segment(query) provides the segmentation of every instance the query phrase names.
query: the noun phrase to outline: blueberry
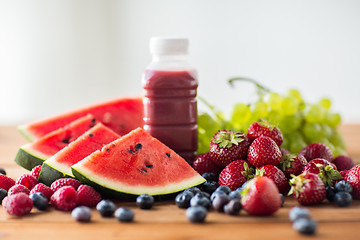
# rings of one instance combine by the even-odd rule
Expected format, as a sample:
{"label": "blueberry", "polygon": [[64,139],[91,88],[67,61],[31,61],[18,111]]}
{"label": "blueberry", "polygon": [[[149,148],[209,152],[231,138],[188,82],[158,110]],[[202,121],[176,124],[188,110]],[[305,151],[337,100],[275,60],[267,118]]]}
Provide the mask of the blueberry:
{"label": "blueberry", "polygon": [[302,234],[310,235],[314,234],[317,228],[317,221],[316,223],[313,219],[305,218],[298,218],[293,224],[293,228],[297,231]]}
{"label": "blueberry", "polygon": [[201,190],[197,187],[190,187],[192,188],[185,189],[185,191],[189,191],[193,193],[195,195],[197,195],[195,194],[201,192]]}
{"label": "blueberry", "polygon": [[235,190],[233,191],[232,191],[227,195],[231,198],[229,199],[241,199],[241,196],[239,191]]}
{"label": "blueberry", "polygon": [[207,215],[207,209],[201,206],[195,206],[193,207],[189,207],[186,211],[186,215],[187,219],[191,222],[198,223],[204,222]]}
{"label": "blueberry", "polygon": [[232,199],[225,205],[224,205],[223,209],[226,214],[233,215],[238,215],[240,211],[242,208],[242,206],[240,202],[240,199]]}
{"label": "blueberry", "polygon": [[279,193],[279,198],[280,196],[281,202],[280,207],[283,207],[284,206],[285,198],[283,194],[281,193]]}
{"label": "blueberry", "polygon": [[190,202],[190,206],[201,206],[207,209],[209,209],[211,204],[210,199],[206,197],[202,194],[201,193],[197,193],[194,197],[191,198]]}
{"label": "blueberry", "polygon": [[0,188],[0,204],[1,204],[3,199],[7,196],[7,191],[4,189]]}
{"label": "blueberry", "polygon": [[0,174],[6,175],[6,172],[4,168],[0,168]]}
{"label": "blueberry", "polygon": [[326,186],[326,197],[329,202],[333,202],[334,200],[335,195],[336,191],[334,187],[330,186]]}
{"label": "blueberry", "polygon": [[352,191],[352,186],[347,182],[343,180],[342,180],[338,182],[337,182],[335,186],[335,191],[338,192],[347,192],[351,193]]}
{"label": "blueberry", "polygon": [[228,186],[224,185],[219,186],[216,190],[217,191],[222,191],[226,193],[227,194],[228,194],[232,191],[231,190]]}
{"label": "blueberry", "polygon": [[219,195],[223,195],[228,196],[225,192],[221,191],[216,191],[212,193],[210,197],[210,200],[212,203],[216,196],[217,197]]}
{"label": "blueberry", "polygon": [[310,213],[307,209],[301,207],[295,206],[297,207],[293,207],[289,212],[289,217],[290,221],[294,222],[296,220],[300,218],[306,218],[310,219],[311,218],[311,214]]}
{"label": "blueberry", "polygon": [[29,196],[33,201],[33,206],[39,210],[46,210],[46,209],[48,206],[48,199],[40,192],[36,192],[29,195]]}
{"label": "blueberry", "polygon": [[206,180],[210,182],[212,181],[217,182],[218,180],[218,179],[217,175],[211,172],[207,172],[203,174],[202,173],[202,177],[206,179]]}
{"label": "blueberry", "polygon": [[350,193],[348,192],[338,192],[335,194],[334,201],[339,207],[345,207],[350,205],[352,201],[352,197]]}
{"label": "blueberry", "polygon": [[131,209],[122,207],[120,208],[118,208],[115,212],[115,217],[121,222],[132,222],[134,218],[134,213]]}
{"label": "blueberry", "polygon": [[139,195],[136,199],[136,204],[139,208],[144,209],[150,209],[152,208],[154,203],[154,197],[148,194],[141,194],[143,195]]}
{"label": "blueberry", "polygon": [[116,207],[116,206],[113,201],[107,200],[102,200],[97,204],[96,208],[100,213],[102,217],[110,217],[114,214]]}
{"label": "blueberry", "polygon": [[207,181],[202,185],[202,189],[203,191],[208,193],[211,194],[215,191],[218,187],[219,186],[217,182],[213,181]]}
{"label": "blueberry", "polygon": [[80,206],[73,209],[71,214],[74,219],[79,222],[89,222],[91,218],[91,209],[88,207],[84,206]]}
{"label": "blueberry", "polygon": [[189,191],[185,191],[183,192],[178,194],[175,199],[175,204],[180,208],[186,208],[190,207],[190,202],[191,198],[195,195],[191,192]]}
{"label": "blueberry", "polygon": [[219,194],[215,196],[212,202],[212,205],[215,210],[219,212],[223,212],[224,210],[224,206],[230,201],[230,197],[228,195],[224,194]]}

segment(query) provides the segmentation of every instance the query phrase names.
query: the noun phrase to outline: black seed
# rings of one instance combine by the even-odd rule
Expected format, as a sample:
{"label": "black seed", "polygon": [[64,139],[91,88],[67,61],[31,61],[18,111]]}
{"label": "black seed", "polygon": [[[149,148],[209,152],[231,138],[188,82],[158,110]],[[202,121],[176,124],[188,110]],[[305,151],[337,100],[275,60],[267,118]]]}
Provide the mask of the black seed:
{"label": "black seed", "polygon": [[66,144],[68,144],[69,143],[69,139],[63,139],[62,142]]}
{"label": "black seed", "polygon": [[141,171],[140,169],[141,173],[147,173],[147,170],[145,169],[141,169]]}
{"label": "black seed", "polygon": [[95,123],[96,119],[94,118],[90,121],[93,123]]}
{"label": "black seed", "polygon": [[135,149],[136,151],[141,149],[142,148],[142,144],[139,143],[135,145]]}
{"label": "black seed", "polygon": [[108,148],[105,150],[108,152],[110,152],[110,149]]}
{"label": "black seed", "polygon": [[149,164],[145,166],[148,168],[153,168],[153,165]]}
{"label": "black seed", "polygon": [[94,127],[95,125],[94,124],[90,124],[89,127],[90,128]]}
{"label": "black seed", "polygon": [[134,151],[132,149],[128,149],[129,153],[134,154]]}
{"label": "black seed", "polygon": [[170,157],[170,154],[169,153],[165,153],[167,157],[171,158]]}
{"label": "black seed", "polygon": [[94,135],[93,134],[89,134],[89,137],[93,137]]}

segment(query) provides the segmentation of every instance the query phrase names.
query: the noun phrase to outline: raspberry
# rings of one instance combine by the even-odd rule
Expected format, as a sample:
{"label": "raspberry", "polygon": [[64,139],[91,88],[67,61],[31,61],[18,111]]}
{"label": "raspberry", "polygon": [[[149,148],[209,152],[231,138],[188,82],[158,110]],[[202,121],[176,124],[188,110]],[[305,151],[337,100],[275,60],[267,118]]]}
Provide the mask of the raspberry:
{"label": "raspberry", "polygon": [[16,184],[18,184],[22,185],[26,187],[30,190],[37,184],[38,184],[38,182],[36,178],[30,174],[26,173],[27,174],[23,174],[16,180]]}
{"label": "raspberry", "polygon": [[50,200],[52,205],[57,209],[65,211],[69,211],[73,210],[76,206],[77,198],[77,193],[75,189],[71,186],[64,186],[55,191],[53,195],[51,196]]}
{"label": "raspberry", "polygon": [[30,174],[36,178],[37,179],[38,179],[41,171],[41,167],[43,166],[39,165],[37,166],[36,166],[31,170]]}
{"label": "raspberry", "polygon": [[26,194],[28,195],[30,194],[30,190],[28,188],[24,186],[19,184],[16,184],[14,185],[10,188],[8,192],[8,196],[10,196],[21,192]]}
{"label": "raspberry", "polygon": [[336,166],[338,170],[339,171],[348,170],[355,166],[356,165],[354,161],[351,157],[343,155],[338,155],[340,156],[335,157],[333,161],[333,162]]}
{"label": "raspberry", "polygon": [[14,184],[15,186],[15,180],[14,180],[11,178],[5,175],[0,174],[0,187],[1,189],[5,189],[7,192]]}
{"label": "raspberry", "polygon": [[33,207],[33,202],[26,193],[20,193],[9,196],[5,197],[2,202],[5,211],[10,215],[21,216],[25,215],[29,213]]}
{"label": "raspberry", "polygon": [[51,188],[42,183],[40,183],[36,185],[35,186],[30,192],[30,194],[37,192],[39,192],[43,194],[49,201],[54,192],[53,191]]}
{"label": "raspberry", "polygon": [[53,191],[54,192],[55,192],[60,188],[64,186],[72,186],[76,191],[78,188],[81,184],[81,182],[75,179],[71,178],[60,178],[52,183],[50,187]]}
{"label": "raspberry", "polygon": [[81,206],[94,207],[99,203],[102,199],[101,195],[93,188],[91,186],[85,185],[80,185],[77,191],[78,194],[77,205]]}

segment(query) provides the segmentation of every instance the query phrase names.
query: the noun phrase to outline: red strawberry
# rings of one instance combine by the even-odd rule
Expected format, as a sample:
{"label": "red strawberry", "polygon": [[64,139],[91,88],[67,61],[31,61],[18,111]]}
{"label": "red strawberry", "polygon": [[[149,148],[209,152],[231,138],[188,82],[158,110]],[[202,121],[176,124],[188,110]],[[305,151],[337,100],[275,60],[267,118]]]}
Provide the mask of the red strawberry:
{"label": "red strawberry", "polygon": [[18,184],[22,185],[26,187],[30,190],[37,184],[38,184],[38,182],[36,178],[30,174],[28,173],[24,173],[26,174],[23,174],[16,180],[16,184]]}
{"label": "red strawberry", "polygon": [[252,167],[247,161],[243,160],[235,160],[225,167],[219,176],[219,180],[218,181],[219,185],[224,185],[228,186],[231,190],[235,190],[240,187],[248,180],[254,177],[254,170]]}
{"label": "red strawberry", "polygon": [[251,215],[270,215],[276,212],[280,208],[281,202],[279,195],[278,189],[273,181],[267,177],[263,177],[259,176],[252,179],[247,182],[244,186],[241,192],[241,203],[244,209]]}
{"label": "red strawberry", "polygon": [[307,163],[303,170],[303,172],[307,172],[311,173],[316,174],[321,178],[325,185],[326,186],[333,186],[333,185],[335,181],[343,178],[337,170],[336,166],[332,163],[324,159],[319,158],[315,159],[314,159]]}
{"label": "red strawberry", "polygon": [[38,192],[42,193],[50,202],[50,199],[53,193],[54,193],[52,189],[44,184],[42,183],[38,183],[40,184],[35,185],[33,189],[30,192],[30,194],[37,192]]}
{"label": "red strawberry", "polygon": [[55,191],[53,195],[51,196],[50,200],[52,205],[57,209],[65,211],[69,211],[73,210],[76,206],[77,198],[77,193],[75,189],[71,186],[64,186]]}
{"label": "red strawberry", "polygon": [[328,160],[330,162],[334,161],[333,160],[333,154],[329,147],[328,148],[325,144],[319,143],[313,143],[309,145],[308,145],[301,150],[300,153],[302,155],[308,160],[306,161],[310,161],[316,158],[320,158]]}
{"label": "red strawberry", "polygon": [[321,203],[326,197],[326,190],[325,186],[323,182],[317,174],[309,173],[310,172],[305,172],[297,176],[294,176],[290,181],[291,189],[289,195],[293,194],[295,199],[302,205],[311,205]]}
{"label": "red strawberry", "polygon": [[28,195],[30,194],[30,190],[26,187],[22,185],[18,184],[13,185],[11,188],[10,188],[8,192],[8,196],[9,196],[20,193],[20,192],[24,193]]}
{"label": "red strawberry", "polygon": [[235,132],[228,130],[219,130],[212,138],[209,148],[209,152],[210,156],[214,163],[221,167],[224,167],[234,160],[245,159],[250,143],[247,135],[239,132]]}
{"label": "red strawberry", "polygon": [[280,150],[282,154],[282,155],[291,154],[291,152],[287,149],[281,147]]}
{"label": "red strawberry", "polygon": [[283,141],[283,136],[281,132],[278,127],[268,122],[262,121],[264,122],[255,122],[250,125],[248,129],[247,134],[250,140],[251,141],[252,141],[261,136],[265,136],[269,137],[274,140],[279,147],[280,147]]}
{"label": "red strawberry", "polygon": [[352,193],[352,195],[354,199],[360,199],[360,163],[349,170],[345,177],[345,181],[349,183],[352,187],[353,188]]}
{"label": "red strawberry", "polygon": [[302,155],[298,154],[299,155],[293,154],[287,154],[283,155],[280,163],[278,166],[284,173],[288,180],[289,179],[291,178],[291,175],[295,175],[296,176],[300,174],[307,163],[307,162],[306,158]]}
{"label": "red strawberry", "polygon": [[101,195],[93,188],[91,186],[85,185],[80,185],[77,191],[78,196],[77,201],[77,205],[81,206],[94,207],[99,203],[102,199]]}
{"label": "red strawberry", "polygon": [[50,187],[53,192],[57,191],[60,188],[64,186],[72,186],[76,191],[81,184],[81,182],[75,179],[71,178],[60,178],[52,183]]}
{"label": "red strawberry", "polygon": [[5,175],[1,174],[0,175],[0,188],[5,190],[8,191],[14,184],[15,186],[15,180],[14,180],[11,178]]}
{"label": "red strawberry", "polygon": [[343,170],[339,172],[341,176],[345,179],[349,171],[350,170]]}
{"label": "red strawberry", "polygon": [[26,193],[20,193],[9,196],[5,197],[2,202],[4,209],[9,215],[22,216],[30,213],[30,212],[33,207],[33,202]]}
{"label": "red strawberry", "polygon": [[280,169],[275,166],[271,165],[265,165],[256,170],[256,176],[264,176],[269,178],[274,181],[279,191],[279,192],[284,194],[288,192],[289,188],[289,184],[287,179],[285,175]]}
{"label": "red strawberry", "polygon": [[37,179],[38,179],[40,174],[42,165],[37,165],[39,166],[35,166],[31,171],[30,174],[36,178]]}
{"label": "red strawberry", "polygon": [[222,169],[218,166],[212,161],[209,153],[208,152],[197,156],[197,157],[193,163],[193,168],[201,175],[207,172],[213,173],[218,176]]}
{"label": "red strawberry", "polygon": [[282,155],[280,150],[276,143],[270,138],[265,136],[261,136],[261,137],[256,138],[251,144],[248,150],[247,159],[250,163],[252,165],[256,167],[259,167],[270,164],[271,165],[277,165],[280,163]]}
{"label": "red strawberry", "polygon": [[350,169],[356,165],[353,159],[348,156],[342,155],[338,155],[340,156],[335,157],[332,163],[334,163],[339,171],[345,170],[349,170]]}

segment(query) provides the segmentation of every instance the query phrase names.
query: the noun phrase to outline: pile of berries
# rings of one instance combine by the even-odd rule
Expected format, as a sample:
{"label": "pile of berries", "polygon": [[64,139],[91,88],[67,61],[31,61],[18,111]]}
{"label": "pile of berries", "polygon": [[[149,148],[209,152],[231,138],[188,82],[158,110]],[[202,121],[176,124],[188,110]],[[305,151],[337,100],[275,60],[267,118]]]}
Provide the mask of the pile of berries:
{"label": "pile of berries", "polygon": [[282,148],[283,137],[281,131],[275,126],[267,122],[254,122],[249,127],[246,134],[229,130],[220,130],[214,134],[209,145],[209,151],[198,156],[193,163],[193,167],[199,174],[207,174],[211,173],[217,177],[204,183],[204,189],[213,187],[217,185],[222,186],[226,186],[233,190],[238,189],[251,179],[261,176],[271,179],[275,184],[279,193],[286,195],[293,195],[296,200],[302,205],[310,205],[320,203],[332,194],[328,191],[333,191],[335,197],[335,185],[339,182],[344,182],[353,189],[350,191],[341,191],[336,199],[342,199],[334,201],[338,206],[346,206],[350,204],[352,199],[360,199],[360,184],[359,180],[360,170],[360,165],[355,165],[354,161],[348,156],[341,155],[334,158],[332,152],[329,147],[322,143],[313,143],[306,146],[297,154],[290,153],[287,149]]}

